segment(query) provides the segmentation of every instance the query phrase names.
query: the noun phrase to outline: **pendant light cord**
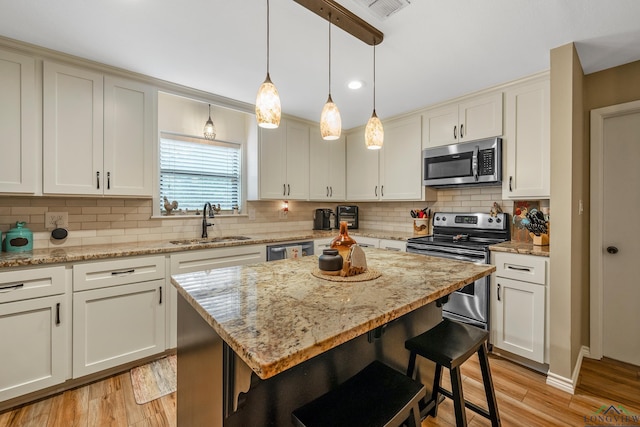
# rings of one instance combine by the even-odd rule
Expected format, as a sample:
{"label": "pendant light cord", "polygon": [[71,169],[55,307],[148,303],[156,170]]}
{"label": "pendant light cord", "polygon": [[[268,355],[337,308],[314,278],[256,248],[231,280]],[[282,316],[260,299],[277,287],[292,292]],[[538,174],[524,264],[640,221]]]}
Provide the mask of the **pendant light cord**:
{"label": "pendant light cord", "polygon": [[329,74],[328,72],[329,80],[329,97],[331,94],[331,13],[329,13],[329,45],[328,54]]}
{"label": "pendant light cord", "polygon": [[269,4],[269,0],[267,0],[267,76],[269,73],[269,68],[270,48],[270,19]]}
{"label": "pendant light cord", "polygon": [[376,50],[375,41],[374,39],[373,52],[373,109],[375,113],[376,93]]}

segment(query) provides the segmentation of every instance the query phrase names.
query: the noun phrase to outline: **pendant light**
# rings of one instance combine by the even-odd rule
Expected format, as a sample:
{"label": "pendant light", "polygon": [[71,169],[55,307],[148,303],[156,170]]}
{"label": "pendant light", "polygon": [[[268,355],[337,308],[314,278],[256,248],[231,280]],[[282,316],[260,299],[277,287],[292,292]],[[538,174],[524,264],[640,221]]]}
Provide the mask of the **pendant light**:
{"label": "pendant light", "polygon": [[375,106],[375,85],[376,77],[375,44],[374,40],[373,51],[373,113],[366,126],[365,131],[365,142],[367,148],[372,150],[381,149],[383,145],[384,136],[384,132],[382,124],[376,113]]}
{"label": "pendant light", "polygon": [[266,79],[260,87],[257,94],[256,101],[255,110],[258,126],[263,128],[272,129],[279,127],[281,116],[281,105],[279,95],[277,89],[270,79],[269,70],[269,60],[270,56],[269,49],[269,38],[270,34],[269,27],[269,0],[267,0],[267,70]]}
{"label": "pendant light", "polygon": [[209,117],[205,124],[204,131],[204,135],[205,139],[210,140],[214,140],[216,136],[216,129],[214,124],[211,118],[211,106],[209,103]]}
{"label": "pendant light", "polygon": [[327,101],[322,110],[320,124],[321,135],[324,140],[335,140],[339,138],[341,134],[341,119],[339,111],[331,96],[331,14],[329,14],[329,62],[329,93]]}

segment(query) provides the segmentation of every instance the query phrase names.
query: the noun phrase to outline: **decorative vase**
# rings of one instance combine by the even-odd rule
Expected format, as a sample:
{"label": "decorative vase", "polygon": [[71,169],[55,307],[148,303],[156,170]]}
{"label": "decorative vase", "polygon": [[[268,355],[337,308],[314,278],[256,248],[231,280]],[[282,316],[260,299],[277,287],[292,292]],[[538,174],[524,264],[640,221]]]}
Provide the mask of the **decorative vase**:
{"label": "decorative vase", "polygon": [[332,240],[330,246],[333,249],[337,249],[339,254],[342,256],[343,260],[346,260],[350,250],[351,246],[355,245],[356,241],[349,236],[347,222],[345,221],[340,221],[339,235]]}

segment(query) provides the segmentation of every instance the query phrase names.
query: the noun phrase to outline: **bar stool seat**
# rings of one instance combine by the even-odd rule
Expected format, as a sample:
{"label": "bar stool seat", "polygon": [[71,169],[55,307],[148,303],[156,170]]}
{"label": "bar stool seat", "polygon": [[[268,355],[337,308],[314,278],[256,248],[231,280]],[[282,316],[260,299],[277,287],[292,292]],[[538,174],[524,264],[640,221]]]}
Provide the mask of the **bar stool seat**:
{"label": "bar stool seat", "polygon": [[335,389],[296,409],[292,413],[292,419],[295,426],[302,427],[398,427],[407,421],[410,427],[420,427],[420,417],[419,402],[426,396],[426,390],[423,385],[390,367],[378,361],[374,361],[358,373],[341,384]]}
{"label": "bar stool seat", "polygon": [[[417,354],[436,363],[436,367],[431,395],[423,410],[429,415],[436,416],[439,402],[439,393],[454,400],[456,422],[457,427],[467,426],[465,410],[465,406],[477,413],[491,420],[492,426],[501,426],[487,355],[486,344],[490,333],[479,328],[445,318],[442,322],[424,333],[405,342],[405,347],[411,352],[406,376],[413,377]],[[488,407],[488,411],[476,405],[464,400],[460,365],[471,357],[474,353],[478,353]],[[441,374],[443,366],[449,369],[451,376],[452,392],[441,387]]]}

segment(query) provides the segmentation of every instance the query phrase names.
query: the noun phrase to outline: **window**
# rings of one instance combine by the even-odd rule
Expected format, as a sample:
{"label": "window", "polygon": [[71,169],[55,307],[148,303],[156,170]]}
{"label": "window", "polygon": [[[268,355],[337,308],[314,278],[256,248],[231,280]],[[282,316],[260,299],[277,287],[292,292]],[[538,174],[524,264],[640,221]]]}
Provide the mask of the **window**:
{"label": "window", "polygon": [[164,196],[170,201],[177,201],[180,209],[201,210],[206,202],[213,204],[220,204],[221,210],[232,210],[234,206],[240,207],[241,199],[241,178],[242,146],[239,144],[166,134],[162,134],[160,140],[160,205],[162,210]]}

